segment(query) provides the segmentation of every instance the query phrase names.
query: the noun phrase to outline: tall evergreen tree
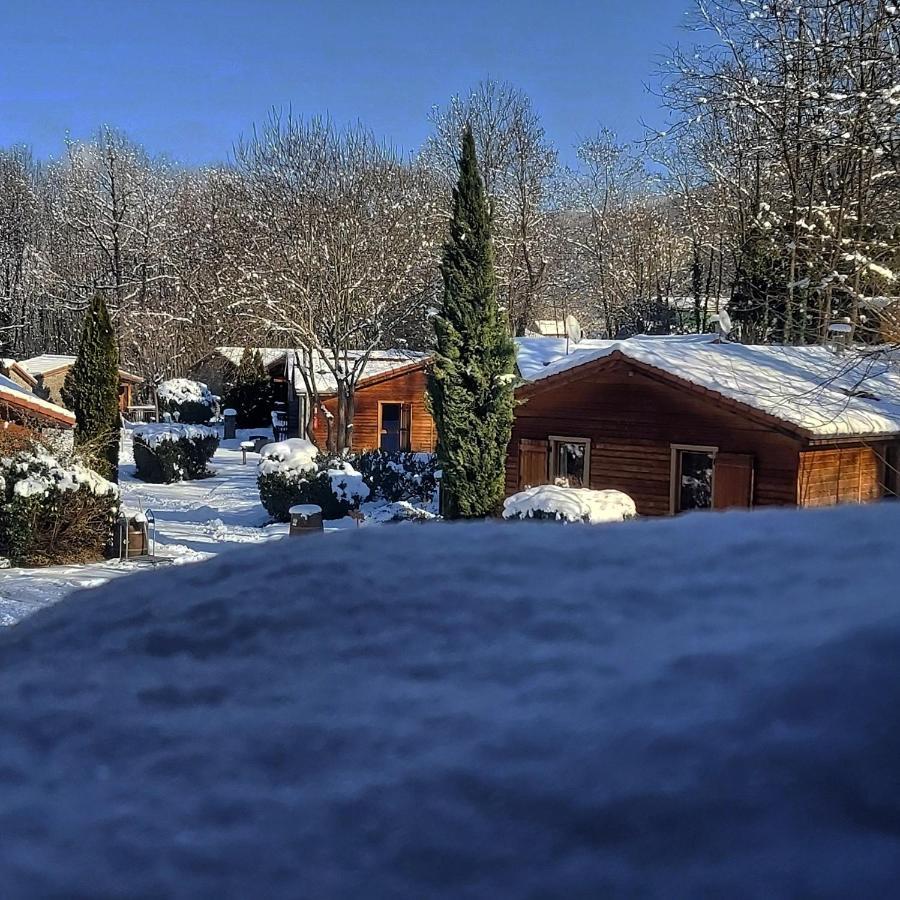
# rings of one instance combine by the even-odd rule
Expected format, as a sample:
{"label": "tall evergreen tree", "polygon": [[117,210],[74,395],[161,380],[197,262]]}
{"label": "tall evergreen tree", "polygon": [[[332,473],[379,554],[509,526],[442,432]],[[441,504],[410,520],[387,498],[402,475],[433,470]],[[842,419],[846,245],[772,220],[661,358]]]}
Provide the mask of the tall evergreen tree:
{"label": "tall evergreen tree", "polygon": [[118,352],[114,330],[102,295],[97,293],[90,303],[84,321],[76,361],[67,374],[62,393],[64,401],[76,416],[75,444],[91,451],[95,467],[107,478],[116,481],[118,476],[118,455],[120,426],[118,361]]}
{"label": "tall evergreen tree", "polygon": [[452,518],[477,518],[497,512],[503,500],[506,452],[512,429],[514,402],[513,390],[515,349],[506,320],[498,308],[491,236],[491,214],[477,162],[472,130],[467,126],[463,136],[458,182],[453,192],[453,212],[449,238],[445,246],[441,265],[444,287],[442,310],[435,319],[436,347],[428,388],[429,406],[437,426],[439,463],[443,472],[442,489],[445,493],[445,514]]}
{"label": "tall evergreen tree", "polygon": [[274,388],[259,351],[248,347],[244,349],[234,382],[228,390],[225,399],[226,405],[235,409],[237,413],[237,425],[241,428],[265,427],[271,424],[271,415],[274,403]]}

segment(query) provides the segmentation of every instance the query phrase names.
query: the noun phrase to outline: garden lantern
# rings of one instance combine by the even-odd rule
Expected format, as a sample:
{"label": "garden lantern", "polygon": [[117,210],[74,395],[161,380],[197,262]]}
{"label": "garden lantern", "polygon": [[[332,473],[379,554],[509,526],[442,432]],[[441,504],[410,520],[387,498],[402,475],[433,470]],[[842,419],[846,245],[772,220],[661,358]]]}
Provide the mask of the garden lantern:
{"label": "garden lantern", "polygon": [[144,516],[147,524],[149,536],[149,554],[151,557],[155,557],[155,549],[156,533],[155,516],[152,510],[148,508],[144,511]]}

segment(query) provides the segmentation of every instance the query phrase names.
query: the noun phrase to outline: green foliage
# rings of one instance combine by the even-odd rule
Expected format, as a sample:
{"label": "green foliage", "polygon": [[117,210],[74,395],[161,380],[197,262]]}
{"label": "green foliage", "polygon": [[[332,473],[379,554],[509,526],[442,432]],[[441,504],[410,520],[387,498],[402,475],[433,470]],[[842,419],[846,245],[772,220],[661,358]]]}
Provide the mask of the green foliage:
{"label": "green foliage", "polygon": [[152,483],[171,483],[180,481],[201,479],[210,476],[209,463],[216,451],[219,442],[217,434],[186,434],[174,440],[153,441],[136,433],[133,442],[133,448],[137,478]]}
{"label": "green foliage", "polygon": [[66,377],[62,393],[64,403],[76,416],[75,445],[93,448],[93,464],[103,476],[113,481],[117,481],[120,416],[118,396],[119,382],[118,370],[119,362],[115,333],[102,295],[97,293],[90,303],[84,321],[77,357]]}
{"label": "green foliage", "polygon": [[237,411],[237,427],[242,428],[268,427],[271,423],[271,414],[274,403],[274,387],[264,365],[262,357],[258,350],[252,352],[250,348],[245,348],[233,385],[226,392],[225,405]]}
{"label": "green foliage", "polygon": [[444,288],[442,309],[435,319],[436,349],[429,381],[429,406],[437,427],[439,467],[443,470],[442,488],[446,495],[445,512],[449,518],[481,517],[497,513],[503,500],[506,452],[513,424],[515,347],[497,303],[491,232],[491,215],[477,163],[471,128],[467,128],[463,137],[459,179],[453,194],[453,216],[441,266]]}
{"label": "green foliage", "polygon": [[[289,522],[289,510],[292,506],[302,504],[314,504],[320,506],[325,520],[341,519],[359,507],[360,501],[368,497],[368,489],[363,485],[362,495],[357,491],[358,475],[352,467],[347,457],[339,457],[323,454],[316,459],[316,469],[303,472],[292,471],[268,472],[259,476],[258,485],[263,506],[275,521]],[[347,477],[341,478],[342,470],[346,473]]]}
{"label": "green foliage", "polygon": [[436,489],[435,473],[437,468],[436,458],[433,454],[397,451],[384,451],[379,449],[364,452],[354,457],[353,463],[370,489],[370,499],[381,499],[390,502],[406,501],[427,502],[434,496]]}
{"label": "green foliage", "polygon": [[0,460],[0,554],[14,565],[36,566],[88,562],[101,559],[110,546],[119,504],[118,493],[114,486],[78,462],[61,463],[42,448],[36,446]]}

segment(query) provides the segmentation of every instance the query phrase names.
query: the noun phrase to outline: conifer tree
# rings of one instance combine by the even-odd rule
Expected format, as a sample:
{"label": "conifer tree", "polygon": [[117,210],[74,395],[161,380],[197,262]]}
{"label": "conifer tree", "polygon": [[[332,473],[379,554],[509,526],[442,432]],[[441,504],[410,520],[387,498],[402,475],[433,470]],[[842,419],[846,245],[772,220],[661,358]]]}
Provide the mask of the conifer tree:
{"label": "conifer tree", "polygon": [[116,338],[104,299],[98,292],[90,303],[84,321],[76,360],[66,376],[62,394],[64,402],[76,416],[75,445],[90,450],[95,468],[108,479],[116,481],[118,476],[118,457],[120,426],[121,422],[118,397],[119,383],[118,369],[119,361]]}
{"label": "conifer tree", "polygon": [[274,394],[272,382],[267,372],[260,352],[249,347],[244,350],[233,384],[226,394],[226,405],[235,409],[237,413],[237,425],[241,428],[265,427],[271,423],[271,416],[274,400]]}
{"label": "conifer tree", "polygon": [[515,351],[506,320],[498,308],[491,236],[491,213],[478,167],[472,130],[467,126],[463,136],[458,182],[453,192],[452,222],[441,265],[444,287],[442,308],[435,318],[436,346],[428,388],[429,406],[436,423],[438,438],[438,460],[443,472],[444,512],[450,518],[477,518],[497,513],[504,495],[505,459],[513,421],[514,396],[513,391]]}

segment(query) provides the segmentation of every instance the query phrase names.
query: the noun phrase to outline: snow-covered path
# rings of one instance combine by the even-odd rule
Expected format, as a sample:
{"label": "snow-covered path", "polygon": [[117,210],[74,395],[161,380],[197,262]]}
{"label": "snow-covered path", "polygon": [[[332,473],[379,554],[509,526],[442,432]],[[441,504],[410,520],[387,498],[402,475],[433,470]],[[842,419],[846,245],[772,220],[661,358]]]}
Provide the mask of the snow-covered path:
{"label": "snow-covered path", "polygon": [[[251,455],[245,467],[237,441],[222,442],[211,464],[216,474],[208,479],[169,485],[148,484],[135,479],[130,440],[126,438],[120,470],[120,484],[125,512],[130,515],[150,508],[156,517],[157,537],[156,554],[179,564],[197,562],[239,546],[280,538],[287,532],[287,525],[266,525],[268,517],[260,503],[256,483],[256,455]],[[35,569],[0,569],[0,626],[11,625],[40,608],[56,602],[75,590],[97,586],[112,579],[143,570],[141,564],[114,561],[82,566],[63,566]]]}

